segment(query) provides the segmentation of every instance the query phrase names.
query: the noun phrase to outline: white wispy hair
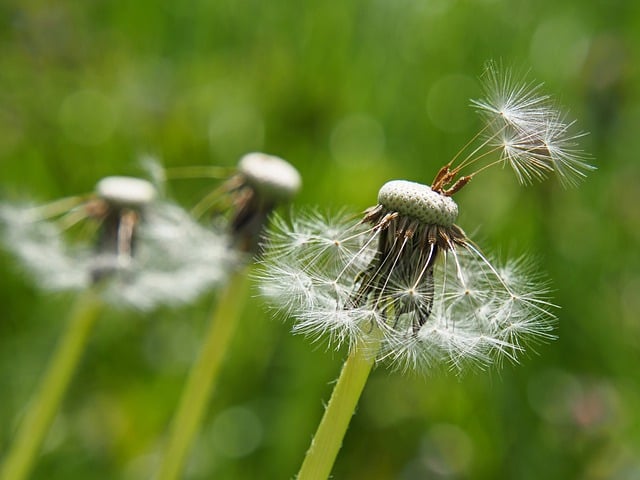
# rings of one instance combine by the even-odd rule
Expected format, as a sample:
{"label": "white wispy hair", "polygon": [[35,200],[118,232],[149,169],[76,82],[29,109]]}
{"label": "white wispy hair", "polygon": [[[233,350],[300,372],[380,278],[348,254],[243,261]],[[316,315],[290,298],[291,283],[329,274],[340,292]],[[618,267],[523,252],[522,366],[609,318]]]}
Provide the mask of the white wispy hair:
{"label": "white wispy hair", "polygon": [[[575,121],[567,120],[566,115],[555,105],[550,96],[542,93],[542,85],[523,81],[510,70],[498,67],[493,62],[487,66],[483,79],[484,98],[471,101],[486,122],[483,131],[484,142],[470,157],[483,158],[481,152],[486,145],[493,151],[499,151],[501,161],[510,165],[520,183],[526,184],[543,179],[554,172],[563,186],[576,186],[594,167],[588,163],[589,156],[578,147],[577,140],[586,134],[582,132],[573,133]],[[464,163],[471,164],[476,158],[468,158]]]}
{"label": "white wispy hair", "polygon": [[97,268],[109,268],[109,277],[99,285],[103,296],[113,306],[128,306],[143,310],[149,310],[162,304],[174,305],[188,302],[225,280],[229,271],[238,261],[237,255],[228,246],[229,240],[224,234],[209,230],[199,225],[181,208],[168,202],[155,202],[146,207],[136,235],[135,255],[129,259],[103,253],[97,254],[91,241],[70,242],[64,227],[54,220],[43,220],[39,214],[39,208],[32,205],[16,205],[7,203],[0,205],[0,218],[4,246],[19,259],[21,265],[34,279],[40,288],[53,291],[86,289],[92,282],[92,272]]}
{"label": "white wispy hair", "polygon": [[369,337],[383,336],[382,347],[376,354],[379,361],[385,361],[402,370],[428,370],[442,362],[459,371],[467,363],[486,365],[504,358],[516,360],[528,341],[552,338],[553,306],[548,300],[548,285],[532,274],[531,267],[524,257],[496,267],[472,244],[445,250],[433,265],[433,277],[429,280],[426,276],[427,265],[431,265],[423,250],[408,246],[396,255],[374,262],[379,271],[385,263],[388,268],[364,300],[358,297],[365,283],[377,272],[366,271],[379,253],[380,230],[346,215],[327,217],[313,213],[299,213],[290,224],[279,217],[274,221],[269,233],[258,277],[261,293],[277,311],[294,319],[293,332],[308,335],[315,339],[325,339],[336,349],[343,345],[366,344]]}

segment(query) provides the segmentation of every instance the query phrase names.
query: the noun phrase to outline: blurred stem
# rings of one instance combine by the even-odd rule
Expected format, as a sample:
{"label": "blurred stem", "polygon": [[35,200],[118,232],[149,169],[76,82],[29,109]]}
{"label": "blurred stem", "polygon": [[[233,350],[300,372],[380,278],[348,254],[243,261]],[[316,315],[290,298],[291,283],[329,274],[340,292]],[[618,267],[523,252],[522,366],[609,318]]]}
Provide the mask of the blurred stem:
{"label": "blurred stem", "polygon": [[220,296],[210,318],[210,325],[203,342],[199,358],[192,367],[181,397],[179,406],[175,415],[158,478],[162,480],[176,479],[180,477],[189,450],[196,436],[210,398],[224,358],[235,332],[243,304],[248,282],[247,269],[235,272],[225,289]]}
{"label": "blurred stem", "polygon": [[364,345],[360,342],[351,350],[338,379],[333,391],[329,402],[297,477],[297,480],[325,480],[329,477],[349,424],[374,363],[377,352],[380,346],[380,338],[375,338]]}
{"label": "blurred stem", "polygon": [[0,480],[21,480],[28,477],[46,435],[50,428],[88,341],[89,336],[103,305],[98,293],[92,289],[88,289],[78,297],[71,314],[66,331],[60,339],[38,391],[32,399],[16,437],[8,453],[0,472]]}

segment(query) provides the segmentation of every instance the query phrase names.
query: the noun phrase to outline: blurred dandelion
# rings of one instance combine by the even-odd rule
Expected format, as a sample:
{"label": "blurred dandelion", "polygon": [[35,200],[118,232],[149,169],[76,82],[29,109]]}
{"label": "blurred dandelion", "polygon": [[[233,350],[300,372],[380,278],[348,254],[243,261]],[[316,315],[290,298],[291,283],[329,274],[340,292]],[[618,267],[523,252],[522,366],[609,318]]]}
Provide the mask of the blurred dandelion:
{"label": "blurred dandelion", "polygon": [[191,210],[192,217],[200,218],[208,214],[215,218],[226,217],[218,229],[231,236],[232,243],[239,252],[256,253],[262,232],[268,222],[269,215],[278,205],[285,204],[293,199],[301,187],[301,177],[297,170],[288,162],[276,156],[258,152],[245,154],[239,161],[237,167],[233,168],[210,166],[196,166],[164,168],[151,158],[144,159],[144,166],[162,190],[168,180],[182,178],[211,178],[221,180],[220,184],[201,199]]}
{"label": "blurred dandelion", "polygon": [[[0,219],[4,223],[4,242],[45,290],[82,290],[71,313],[67,329],[61,338],[40,386],[33,398],[2,469],[2,478],[21,479],[28,476],[41,445],[59,407],[104,302],[120,307],[126,305],[147,310],[161,303],[175,304],[188,301],[224,278],[233,254],[226,252],[225,244],[215,235],[191,220],[187,214],[174,205],[155,201],[156,191],[148,181],[127,177],[107,177],[98,182],[95,194],[74,197],[38,207],[22,207],[5,204],[0,207]],[[77,238],[72,243],[73,229]],[[96,239],[90,243],[86,236]]]}
{"label": "blurred dandelion", "polygon": [[149,182],[141,179],[125,177],[106,177],[98,183],[95,194],[73,197],[42,206],[0,205],[0,217],[3,227],[4,246],[16,255],[23,267],[44,290],[82,290],[98,282],[102,298],[115,307],[129,306],[148,311],[160,304],[178,304],[187,302],[225,279],[230,268],[234,263],[233,253],[228,250],[225,237],[199,225],[182,208],[165,201],[155,201],[155,190]]}
{"label": "blurred dandelion", "polygon": [[250,267],[249,258],[259,250],[259,241],[271,213],[279,205],[289,202],[298,191],[301,185],[300,175],[293,166],[281,158],[254,151],[241,158],[236,169],[231,170],[214,167],[188,167],[163,170],[153,163],[150,167],[159,179],[209,176],[222,179],[221,184],[199,202],[191,212],[198,218],[208,212],[225,220],[215,224],[223,228],[229,238],[229,242],[237,253],[244,256],[246,267],[237,269],[219,296],[211,314],[208,330],[205,334],[199,356],[191,368],[176,411],[158,475],[158,479],[165,480],[180,478],[189,450],[196,436],[239,319],[246,292],[248,278],[246,269]]}
{"label": "blurred dandelion", "polygon": [[535,272],[526,257],[499,264],[482,252],[455,223],[459,208],[451,197],[470,182],[474,176],[492,166],[509,164],[522,184],[556,173],[563,185],[575,185],[592,167],[586,163],[585,156],[573,143],[580,136],[569,133],[571,127],[538,86],[515,81],[509,72],[500,73],[490,65],[485,78],[487,98],[476,102],[486,126],[455,157],[438,171],[430,186],[402,180],[388,181],[379,191],[377,204],[367,210],[359,221],[342,215],[329,219],[314,213],[301,215],[289,224],[279,219],[269,233],[259,277],[262,293],[276,309],[294,318],[294,332],[328,339],[336,348],[348,343],[350,353],[298,478],[327,478],[362,389],[375,361],[385,361],[402,370],[427,370],[443,362],[460,372],[467,364],[487,365],[505,358],[516,360],[528,342],[551,340],[554,317],[547,282]]}

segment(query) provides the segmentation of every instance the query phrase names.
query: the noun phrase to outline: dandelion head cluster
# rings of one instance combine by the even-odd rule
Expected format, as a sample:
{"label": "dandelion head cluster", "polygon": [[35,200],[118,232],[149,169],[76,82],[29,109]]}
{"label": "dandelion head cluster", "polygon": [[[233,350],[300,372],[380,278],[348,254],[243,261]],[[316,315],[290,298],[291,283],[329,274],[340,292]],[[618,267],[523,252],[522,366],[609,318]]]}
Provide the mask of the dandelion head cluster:
{"label": "dandelion head cluster", "polygon": [[5,204],[0,206],[0,218],[5,246],[17,256],[25,270],[31,273],[41,287],[47,290],[79,290],[93,285],[99,288],[104,298],[112,304],[119,306],[128,306],[148,310],[160,304],[176,304],[189,301],[199,294],[224,280],[234,261],[234,253],[227,250],[225,238],[195,223],[186,212],[169,202],[157,200],[154,187],[145,180],[128,177],[106,177],[98,183],[94,194],[69,198],[41,206]]}
{"label": "dandelion head cluster", "polygon": [[486,75],[487,99],[474,102],[485,120],[485,127],[460,153],[437,172],[430,186],[403,180],[389,181],[379,190],[377,203],[358,218],[341,215],[330,217],[304,212],[287,222],[280,217],[269,230],[258,276],[261,292],[275,309],[294,319],[294,332],[306,334],[316,339],[328,339],[331,345],[371,346],[372,355],[400,369],[420,370],[444,363],[459,371],[468,363],[486,365],[508,359],[515,361],[528,344],[553,338],[554,306],[550,301],[548,284],[525,257],[501,262],[484,254],[456,223],[459,209],[452,196],[467,185],[476,174],[494,165],[509,164],[520,182],[527,183],[555,172],[563,185],[573,185],[591,169],[573,142],[578,136],[568,133],[571,126],[535,85],[518,83],[508,72],[502,76],[491,66]]}
{"label": "dandelion head cluster", "polygon": [[380,190],[377,205],[367,210],[360,221],[343,215],[330,219],[317,214],[305,215],[289,223],[279,218],[270,230],[259,276],[262,294],[278,309],[295,319],[294,332],[303,333],[318,339],[328,337],[333,345],[362,343],[366,346],[368,339],[382,338],[382,348],[375,354],[399,368],[419,370],[444,362],[459,369],[469,360],[486,364],[505,357],[516,359],[527,340],[550,338],[553,319],[545,283],[533,278],[526,262],[514,261],[498,267],[480,251],[453,222],[458,210],[451,198],[433,191],[429,186],[397,180],[386,183]]}

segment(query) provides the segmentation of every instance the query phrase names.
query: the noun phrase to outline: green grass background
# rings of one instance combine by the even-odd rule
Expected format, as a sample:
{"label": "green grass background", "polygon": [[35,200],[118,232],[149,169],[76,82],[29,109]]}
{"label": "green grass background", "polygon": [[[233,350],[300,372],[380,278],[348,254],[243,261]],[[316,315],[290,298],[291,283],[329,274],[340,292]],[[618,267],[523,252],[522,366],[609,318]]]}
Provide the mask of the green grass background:
{"label": "green grass background", "polygon": [[[138,159],[151,154],[167,165],[233,165],[246,151],[261,150],[288,158],[300,171],[306,184],[295,205],[360,211],[374,203],[379,185],[394,177],[426,182],[479,128],[468,100],[481,94],[477,80],[487,60],[499,60],[542,82],[590,134],[582,143],[598,168],[579,189],[564,190],[553,180],[522,189],[509,172],[495,169],[478,177],[458,197],[460,227],[478,232],[485,250],[533,253],[553,281],[559,311],[558,339],[524,357],[519,365],[455,376],[441,370],[426,378],[399,375],[379,367],[371,376],[333,472],[336,479],[640,479],[640,168],[640,79],[640,3],[630,0],[476,0],[234,1],[138,2],[6,0],[0,4],[0,194],[5,201],[48,200],[91,190],[98,179],[111,174],[141,174]],[[158,462],[161,443],[204,327],[213,296],[207,296],[187,307],[146,314],[116,310],[103,315],[33,475],[39,479],[148,479]],[[259,299],[247,298],[243,319],[185,475],[189,479],[286,479],[295,476],[345,355],[288,334],[289,324],[268,318]],[[73,295],[41,293],[4,249],[0,253],[0,454],[5,451],[64,325]],[[185,206],[193,205],[210,187],[205,181],[176,185],[174,195]]]}

